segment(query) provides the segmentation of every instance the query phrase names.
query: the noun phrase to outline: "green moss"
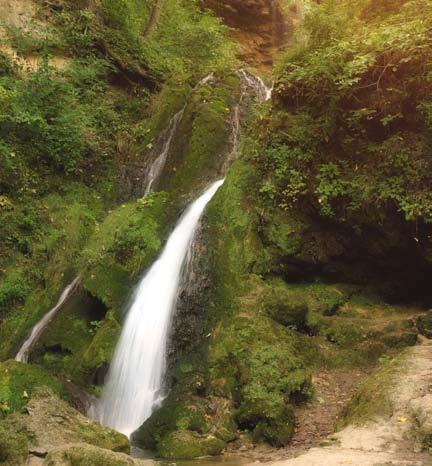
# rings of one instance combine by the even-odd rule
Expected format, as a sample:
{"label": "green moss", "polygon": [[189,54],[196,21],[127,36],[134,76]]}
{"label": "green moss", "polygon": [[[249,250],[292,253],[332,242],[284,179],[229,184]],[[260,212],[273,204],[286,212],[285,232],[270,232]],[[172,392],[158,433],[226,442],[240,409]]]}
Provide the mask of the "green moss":
{"label": "green moss", "polygon": [[378,417],[390,417],[393,412],[393,405],[390,396],[391,390],[394,386],[395,379],[401,369],[404,358],[404,353],[391,360],[386,360],[381,367],[364,381],[348,405],[345,409],[343,418],[339,423],[339,428],[349,424],[360,425],[364,425]]}
{"label": "green moss", "polygon": [[403,333],[397,333],[393,334],[389,333],[383,336],[382,341],[385,345],[391,348],[397,348],[401,349],[409,346],[413,346],[417,344],[417,332],[405,332]]}
{"label": "green moss", "polygon": [[[109,363],[111,359],[121,329],[120,325],[115,318],[112,312],[108,312],[105,319],[101,323],[94,336],[91,343],[85,351],[80,362],[85,372],[94,373],[99,368]],[[75,367],[74,372],[77,370]]]}
{"label": "green moss", "polygon": [[194,406],[187,406],[180,402],[173,400],[171,396],[163,405],[162,407],[155,411],[152,415],[134,435],[134,439],[146,448],[153,450],[157,449],[159,444],[170,432],[183,431],[193,431],[202,434],[207,433],[208,429],[204,414],[201,410]]}
{"label": "green moss", "polygon": [[75,425],[75,432],[79,435],[83,442],[99,447],[117,452],[130,453],[130,442],[126,436],[110,429],[101,429],[99,425],[95,424],[81,424],[83,423]]}
{"label": "green moss", "polygon": [[109,214],[102,224],[96,227],[96,231],[85,247],[82,256],[83,281],[85,286],[91,293],[99,298],[109,307],[118,311],[130,290],[132,279],[140,274],[156,255],[162,246],[162,239],[167,227],[167,219],[169,211],[166,193],[157,193],[137,201],[122,205]]}
{"label": "green moss", "polygon": [[28,439],[24,434],[17,432],[8,427],[0,423],[0,463],[6,466],[22,465],[27,458],[28,454]]}
{"label": "green moss", "polygon": [[[4,243],[0,242],[0,262],[4,268],[4,276],[0,278],[0,288],[9,298],[10,306],[0,322],[0,357],[6,358],[15,350],[28,333],[33,325],[55,304],[63,288],[72,281],[80,249],[92,230],[102,209],[100,197],[89,189],[74,183],[66,183],[60,190],[61,194],[51,194],[43,197],[39,200],[28,201],[29,206],[25,207],[14,205],[13,209],[0,213],[2,220],[0,229],[5,238],[9,238],[6,249]],[[15,290],[14,303],[10,302],[14,277],[21,277],[19,288]],[[25,242],[27,252],[20,249]],[[21,293],[18,301],[17,292]]]}
{"label": "green moss", "polygon": [[59,380],[41,367],[34,365],[20,363],[10,360],[0,364],[0,416],[19,410],[26,405],[32,393],[36,388],[45,386],[51,388],[56,393],[61,395],[63,392],[63,385]]}
{"label": "green moss", "polygon": [[194,91],[188,101],[178,130],[172,143],[171,153],[161,180],[161,188],[173,193],[175,198],[189,195],[214,180],[214,174],[218,172],[225,158],[229,145],[229,138],[230,134],[229,121],[230,110],[238,96],[239,79],[234,75],[222,76],[217,75],[214,81],[200,87]]}
{"label": "green moss", "polygon": [[294,414],[291,408],[287,407],[283,413],[279,414],[276,420],[268,421],[260,421],[256,426],[253,433],[254,439],[259,441],[266,440],[272,445],[279,448],[287,445],[293,436],[295,431],[295,419]]}
{"label": "green moss", "polygon": [[363,335],[362,330],[355,325],[350,323],[338,322],[332,324],[327,328],[322,329],[321,332],[331,342],[341,347],[353,347],[364,339]]}
{"label": "green moss", "polygon": [[158,446],[158,453],[161,457],[169,459],[191,459],[206,456],[220,454],[225,446],[226,443],[212,435],[208,435],[207,437],[202,437],[195,433],[187,431],[181,431],[169,434],[162,439]]}

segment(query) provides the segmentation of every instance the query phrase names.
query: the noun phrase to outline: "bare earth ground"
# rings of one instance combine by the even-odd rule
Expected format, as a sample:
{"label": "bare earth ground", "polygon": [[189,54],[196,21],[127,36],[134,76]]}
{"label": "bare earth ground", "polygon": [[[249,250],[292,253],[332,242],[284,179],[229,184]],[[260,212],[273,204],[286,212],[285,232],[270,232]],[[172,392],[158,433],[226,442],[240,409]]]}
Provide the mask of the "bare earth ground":
{"label": "bare earth ground", "polygon": [[[291,448],[278,451],[280,461],[272,462],[270,466],[432,466],[432,455],[421,451],[421,443],[424,437],[432,434],[432,342],[428,341],[406,350],[405,357],[397,371],[396,381],[388,394],[392,404],[392,415],[377,416],[361,426],[350,425],[341,431],[326,438],[326,446],[316,447],[322,433],[330,427],[331,419],[335,422],[338,411],[335,406],[343,404],[356,385],[355,381],[347,386],[342,373],[338,384],[327,386],[329,382],[328,374],[320,374],[317,381],[318,391],[322,397],[328,396],[328,402],[312,408],[301,421],[306,425],[296,433],[295,441],[302,442],[306,435],[311,435],[310,445],[315,446],[305,453],[298,455],[300,448],[295,453],[295,445]],[[255,459],[263,461],[275,458],[270,453],[267,457],[257,455]],[[357,382],[362,378],[359,374]],[[326,416],[325,410],[330,411]],[[303,443],[302,448],[308,445]]]}

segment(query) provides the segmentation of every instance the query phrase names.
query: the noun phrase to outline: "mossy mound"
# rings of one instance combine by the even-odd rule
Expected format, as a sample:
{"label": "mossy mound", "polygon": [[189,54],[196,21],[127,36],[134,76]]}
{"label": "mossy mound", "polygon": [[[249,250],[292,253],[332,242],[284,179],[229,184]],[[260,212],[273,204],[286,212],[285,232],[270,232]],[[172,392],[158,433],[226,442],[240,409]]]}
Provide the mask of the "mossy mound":
{"label": "mossy mound", "polygon": [[268,288],[264,294],[262,300],[263,310],[273,319],[283,325],[288,326],[300,331],[315,333],[314,324],[320,316],[330,316],[335,315],[341,306],[348,300],[349,296],[343,286],[319,284],[306,284],[302,285],[294,284],[288,284],[279,278],[268,283]]}
{"label": "mossy mound", "polygon": [[126,453],[130,453],[130,443],[127,437],[113,430],[88,419],[57,396],[50,389],[43,387],[34,391],[27,405],[26,411],[21,413],[17,412],[10,415],[3,420],[4,425],[16,432],[22,432],[27,438],[30,449],[40,449],[49,451],[53,448],[70,443],[85,443],[109,450]]}
{"label": "mossy mound", "polygon": [[36,365],[24,364],[11,360],[4,362],[0,363],[0,417],[19,410],[27,404],[33,392],[40,387],[48,387],[59,395],[63,395],[63,384],[54,376],[41,367]]}
{"label": "mossy mound", "polygon": [[390,396],[391,391],[402,365],[405,356],[402,352],[398,357],[384,361],[384,364],[373,374],[363,382],[354,396],[345,409],[343,417],[337,427],[342,427],[349,424],[358,425],[363,425],[378,417],[383,417],[390,416],[393,412],[393,403]]}
{"label": "mossy mound", "polygon": [[150,466],[154,463],[150,461],[145,461],[133,458],[123,453],[116,453],[111,451],[86,444],[78,443],[56,448],[51,450],[43,463],[43,466],[146,466]]}
{"label": "mossy mound", "polygon": [[167,434],[179,430],[187,430],[195,432],[199,434],[204,434],[208,432],[208,428],[204,413],[195,406],[185,406],[184,404],[174,401],[171,396],[163,405],[162,407],[155,411],[152,415],[134,435],[134,439],[146,448],[159,451],[159,444]]}
{"label": "mossy mound", "polygon": [[212,435],[210,435],[203,437],[194,432],[188,431],[178,431],[169,434],[162,438],[158,447],[158,452],[163,458],[172,459],[190,459],[213,455],[217,455],[223,452],[226,443]]}
{"label": "mossy mound", "polygon": [[416,322],[417,327],[420,333],[430,339],[432,339],[432,312],[430,311],[426,314],[418,317],[418,318]]}
{"label": "mossy mound", "polygon": [[0,420],[0,464],[7,466],[23,465],[28,455],[28,440],[25,434],[14,431],[10,426],[2,425]]}
{"label": "mossy mound", "polygon": [[283,447],[287,445],[293,436],[295,431],[295,418],[293,410],[291,407],[285,407],[279,415],[275,418],[277,419],[261,421],[257,424],[253,432],[253,437],[255,441],[266,441],[276,447]]}
{"label": "mossy mound", "polygon": [[239,96],[239,78],[234,74],[225,73],[214,75],[214,79],[205,85],[195,89],[187,103],[177,132],[172,142],[172,146],[168,160],[160,181],[160,188],[173,194],[174,199],[187,197],[214,181],[216,174],[220,172],[226,157],[229,146],[230,130],[229,123],[230,113]]}
{"label": "mossy mound", "polygon": [[219,328],[219,335],[210,342],[209,353],[209,367],[212,389],[220,395],[233,396],[237,407],[234,411],[234,419],[240,428],[254,431],[257,438],[264,438],[275,446],[286,445],[292,436],[294,427],[294,415],[289,403],[295,403],[308,398],[311,392],[311,384],[310,373],[298,356],[296,348],[296,336],[282,326],[263,316],[237,318],[229,324]]}

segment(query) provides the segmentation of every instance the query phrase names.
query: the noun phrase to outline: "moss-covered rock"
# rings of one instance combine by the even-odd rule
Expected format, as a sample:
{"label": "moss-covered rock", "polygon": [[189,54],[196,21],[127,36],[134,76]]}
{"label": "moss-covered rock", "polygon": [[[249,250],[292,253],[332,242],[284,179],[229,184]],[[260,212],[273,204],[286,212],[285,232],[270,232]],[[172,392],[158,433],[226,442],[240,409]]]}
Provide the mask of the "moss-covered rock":
{"label": "moss-covered rock", "polygon": [[134,435],[134,440],[146,448],[153,450],[158,449],[159,442],[171,432],[187,430],[203,434],[209,432],[204,413],[195,406],[188,406],[169,398],[162,407],[155,411],[151,416]]}
{"label": "moss-covered rock", "polygon": [[127,437],[109,428],[103,426],[87,418],[59,398],[49,388],[40,388],[33,392],[32,396],[28,403],[25,412],[11,414],[3,421],[8,428],[18,432],[23,432],[28,437],[29,448],[40,449],[47,451],[55,447],[74,442],[85,443],[117,452],[130,453],[130,444]]}
{"label": "moss-covered rock", "polygon": [[90,344],[82,355],[78,355],[75,361],[73,361],[73,373],[82,372],[87,375],[97,375],[98,370],[107,366],[111,360],[121,328],[119,323],[116,319],[113,312],[109,311],[103,321],[99,321],[93,338]]}
{"label": "moss-covered rock", "polygon": [[123,204],[108,215],[102,224],[97,227],[95,232],[88,242],[82,255],[83,284],[92,294],[102,300],[107,307],[118,310],[130,291],[131,284],[157,254],[162,246],[164,234],[166,230],[170,211],[166,193],[157,193],[127,204]]}
{"label": "moss-covered rock", "polygon": [[43,466],[146,466],[150,466],[154,463],[151,461],[145,461],[133,458],[123,453],[117,453],[101,448],[86,444],[77,443],[54,448],[50,451],[43,463]]}
{"label": "moss-covered rock", "polygon": [[321,333],[327,338],[327,340],[341,347],[348,348],[354,347],[364,339],[363,333],[361,328],[350,322],[337,321],[333,322],[321,329]]}
{"label": "moss-covered rock", "polygon": [[292,327],[299,330],[305,330],[307,326],[307,319],[309,308],[305,296],[298,293],[290,293],[285,283],[281,281],[275,284],[267,292],[263,298],[263,305],[264,309],[270,317],[282,325]]}
{"label": "moss-covered rock", "polygon": [[11,360],[0,363],[0,417],[19,410],[27,404],[33,392],[40,387],[48,387],[59,395],[63,395],[63,385],[61,381],[40,366],[25,364]]}
{"label": "moss-covered rock", "polygon": [[409,346],[414,346],[417,342],[417,338],[418,334],[413,331],[411,332],[393,333],[389,333],[383,336],[382,340],[384,344],[391,348],[395,348],[402,349]]}
{"label": "moss-covered rock", "polygon": [[229,119],[231,109],[238,97],[239,87],[239,78],[234,74],[215,74],[215,78],[205,85],[198,88],[193,92],[187,104],[177,132],[172,142],[172,148],[160,182],[161,189],[171,192],[176,199],[189,196],[214,180],[215,174],[219,173],[224,162],[229,145],[230,132]]}
{"label": "moss-covered rock", "polygon": [[28,454],[28,440],[26,435],[15,431],[7,425],[3,425],[0,420],[0,464],[8,466],[22,465],[26,459]]}
{"label": "moss-covered rock", "polygon": [[205,436],[201,436],[194,432],[188,431],[176,431],[165,436],[158,444],[158,454],[164,458],[173,459],[190,459],[212,455],[217,455],[222,453],[226,443],[212,435]]}
{"label": "moss-covered rock", "polygon": [[344,414],[338,425],[340,428],[349,424],[359,425],[363,425],[378,417],[383,417],[390,416],[393,412],[393,402],[390,396],[392,387],[393,387],[398,373],[401,369],[402,363],[405,357],[403,353],[394,359],[384,361],[383,365],[364,381],[360,386],[357,392],[344,410]]}

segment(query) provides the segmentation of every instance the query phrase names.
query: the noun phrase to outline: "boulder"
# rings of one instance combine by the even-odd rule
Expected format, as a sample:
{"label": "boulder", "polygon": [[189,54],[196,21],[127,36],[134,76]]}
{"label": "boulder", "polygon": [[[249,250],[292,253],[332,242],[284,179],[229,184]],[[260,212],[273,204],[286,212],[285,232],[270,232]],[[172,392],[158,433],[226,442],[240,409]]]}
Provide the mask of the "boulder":
{"label": "boulder", "polygon": [[43,466],[151,466],[155,462],[148,460],[142,460],[131,457],[125,454],[111,451],[101,448],[83,443],[78,443],[58,447],[51,450],[43,463]]}
{"label": "boulder", "polygon": [[206,456],[221,454],[225,446],[225,442],[222,440],[217,438],[213,435],[202,436],[193,431],[176,431],[165,436],[158,444],[158,454],[164,458],[171,459],[191,459]]}
{"label": "boulder", "polygon": [[11,414],[2,423],[8,430],[25,434],[28,442],[28,449],[48,452],[55,448],[71,443],[85,443],[109,450],[125,453],[130,453],[130,444],[127,437],[109,428],[103,426],[87,418],[58,397],[49,388],[40,388],[35,391],[23,412]]}

